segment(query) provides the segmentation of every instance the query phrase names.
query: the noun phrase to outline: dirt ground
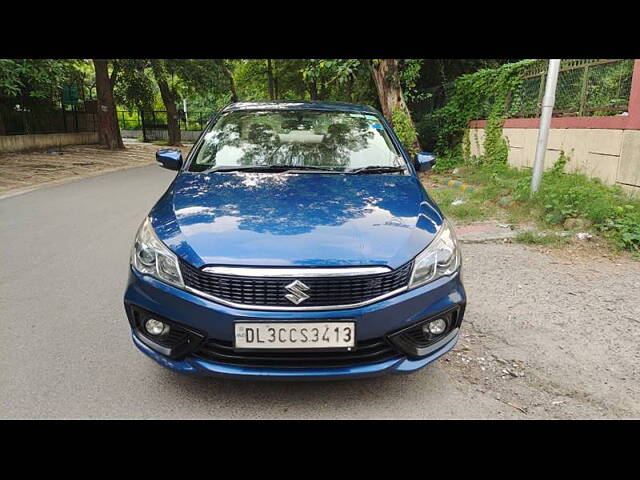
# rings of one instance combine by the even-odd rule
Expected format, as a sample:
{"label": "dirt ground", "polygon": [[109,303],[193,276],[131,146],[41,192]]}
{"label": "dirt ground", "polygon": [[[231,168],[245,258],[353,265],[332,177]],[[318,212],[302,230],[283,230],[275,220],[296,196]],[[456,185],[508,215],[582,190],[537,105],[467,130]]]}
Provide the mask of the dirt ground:
{"label": "dirt ground", "polygon": [[[49,149],[48,151],[32,152],[0,153],[0,198],[31,190],[43,184],[50,184],[97,175],[106,172],[150,164],[154,162],[155,151],[163,147],[150,143],[132,142],[125,142],[126,150],[115,152],[101,148],[99,145],[75,145]],[[182,148],[184,155],[188,152],[190,144]]]}
{"label": "dirt ground", "polygon": [[459,382],[472,384],[480,394],[489,395],[505,404],[505,408],[519,413],[525,418],[640,418],[640,262],[629,258],[612,256],[579,248],[574,251],[541,248],[501,242],[463,244],[464,275],[470,307],[465,316],[462,339],[453,352],[441,361]]}

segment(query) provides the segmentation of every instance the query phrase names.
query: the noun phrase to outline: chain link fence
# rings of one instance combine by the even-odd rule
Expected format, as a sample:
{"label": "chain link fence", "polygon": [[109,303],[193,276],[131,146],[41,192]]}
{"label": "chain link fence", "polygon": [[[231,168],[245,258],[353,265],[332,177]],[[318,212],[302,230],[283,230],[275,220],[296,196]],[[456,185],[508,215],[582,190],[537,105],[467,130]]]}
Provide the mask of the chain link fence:
{"label": "chain link fence", "polygon": [[[553,116],[602,116],[623,114],[627,112],[634,64],[634,59],[613,60],[599,59],[581,59],[579,60],[562,60],[559,72]],[[522,85],[518,91],[513,93],[510,104],[505,107],[509,117],[535,117],[540,115],[540,106],[545,86],[548,61],[542,60],[528,68],[524,73]]]}
{"label": "chain link fence", "polygon": [[[570,60],[562,60],[558,80],[553,116],[598,116],[622,114],[627,111],[632,79],[634,59],[607,60],[603,59],[590,59]],[[506,117],[535,117],[540,115],[540,106],[544,92],[548,64],[548,60],[539,60],[523,72],[523,80],[520,88],[509,96],[505,109]],[[432,113],[443,106],[455,87],[455,81],[425,90],[425,99],[415,106],[415,114],[418,119]],[[484,101],[485,106],[482,117],[487,118],[493,105],[494,99],[488,96]]]}
{"label": "chain link fence", "polygon": [[[553,117],[574,116],[600,116],[623,115],[627,113],[634,66],[634,59],[562,59],[557,85],[555,106],[553,113]],[[522,81],[519,88],[508,95],[504,107],[504,118],[528,118],[540,116],[548,65],[548,60],[539,60],[530,65],[522,74]],[[432,114],[445,105],[455,89],[455,81],[425,90],[423,100],[411,106],[416,123],[421,144],[425,148],[434,149],[440,126],[438,116]],[[483,106],[477,120],[488,118],[495,101],[493,96],[489,95],[482,99]]]}

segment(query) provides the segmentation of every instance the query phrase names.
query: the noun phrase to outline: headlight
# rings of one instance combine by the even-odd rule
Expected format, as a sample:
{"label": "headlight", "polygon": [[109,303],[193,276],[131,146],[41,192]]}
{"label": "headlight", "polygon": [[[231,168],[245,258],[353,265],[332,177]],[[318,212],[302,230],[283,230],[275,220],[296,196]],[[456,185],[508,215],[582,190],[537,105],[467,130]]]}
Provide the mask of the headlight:
{"label": "headlight", "polygon": [[138,230],[131,255],[131,265],[138,271],[143,274],[147,274],[167,283],[180,287],[184,287],[184,284],[176,255],[167,248],[157,237],[151,225],[149,218],[146,218]]}
{"label": "headlight", "polygon": [[460,253],[457,245],[457,241],[453,229],[447,220],[444,221],[440,230],[430,245],[417,256],[414,262],[413,270],[409,284],[409,288],[414,288],[435,280],[443,276],[452,274],[460,267]]}

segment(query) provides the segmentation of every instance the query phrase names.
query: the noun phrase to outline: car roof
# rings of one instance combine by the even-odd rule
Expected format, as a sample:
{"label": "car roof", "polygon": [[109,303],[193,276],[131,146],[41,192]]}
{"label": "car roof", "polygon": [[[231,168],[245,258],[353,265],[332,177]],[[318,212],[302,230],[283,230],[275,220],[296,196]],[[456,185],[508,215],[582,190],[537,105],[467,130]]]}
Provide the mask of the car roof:
{"label": "car roof", "polygon": [[226,112],[244,110],[310,110],[333,111],[343,111],[379,114],[377,110],[369,106],[342,102],[318,101],[294,101],[289,100],[285,101],[244,102],[233,103],[225,107],[221,112]]}

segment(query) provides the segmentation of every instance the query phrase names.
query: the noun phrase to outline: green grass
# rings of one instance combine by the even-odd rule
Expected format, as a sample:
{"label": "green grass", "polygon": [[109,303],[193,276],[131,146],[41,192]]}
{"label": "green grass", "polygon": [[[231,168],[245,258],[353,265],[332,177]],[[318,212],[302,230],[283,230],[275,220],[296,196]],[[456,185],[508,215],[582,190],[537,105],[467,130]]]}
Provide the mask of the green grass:
{"label": "green grass", "polygon": [[[495,208],[489,204],[485,204],[485,199],[481,192],[463,192],[458,189],[448,187],[430,188],[429,193],[443,210],[445,214],[454,218],[464,223],[465,222],[487,219],[496,217]],[[451,203],[459,199],[465,202],[456,206]]]}
{"label": "green grass", "polygon": [[[463,223],[488,219],[496,219],[512,223],[530,222],[542,229],[562,229],[566,220],[572,218],[583,219],[591,225],[587,230],[600,235],[609,240],[614,247],[640,253],[640,200],[624,194],[620,188],[605,185],[600,181],[581,174],[566,174],[562,171],[566,160],[566,156],[554,168],[544,173],[539,191],[533,196],[530,191],[531,170],[520,170],[499,164],[466,165],[458,168],[458,174],[435,173],[426,178],[426,184],[437,183],[444,186],[449,179],[456,179],[476,187],[472,192],[464,192],[456,188],[449,187],[427,188],[430,194],[446,214]],[[550,238],[524,233],[520,241],[531,243],[558,243],[557,239],[565,238],[554,235]],[[450,204],[457,198],[466,200],[463,204],[457,206]]]}
{"label": "green grass", "polygon": [[563,245],[569,243],[571,237],[557,235],[553,232],[536,232],[527,230],[517,234],[514,240],[521,243],[537,245]]}

